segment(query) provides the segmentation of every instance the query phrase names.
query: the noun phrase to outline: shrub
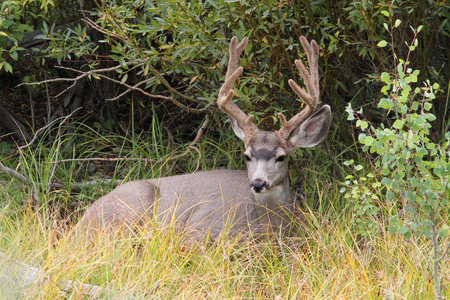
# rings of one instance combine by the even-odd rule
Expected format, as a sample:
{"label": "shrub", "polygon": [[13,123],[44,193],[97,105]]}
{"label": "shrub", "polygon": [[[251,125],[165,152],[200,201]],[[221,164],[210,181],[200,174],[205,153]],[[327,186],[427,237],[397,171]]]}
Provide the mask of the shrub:
{"label": "shrub", "polygon": [[[419,77],[421,71],[412,69],[411,55],[418,45],[418,36],[423,26],[416,29],[411,27],[413,37],[411,42],[406,44],[408,51],[406,60],[398,58],[393,50],[392,60],[395,66],[391,73],[383,72],[379,78],[383,85],[381,91],[383,95],[378,104],[393,120],[393,124],[375,126],[365,119],[361,110],[356,113],[358,118],[356,125],[362,130],[357,139],[363,145],[362,150],[375,157],[374,166],[382,180],[373,187],[382,188],[385,194],[385,203],[391,207],[397,207],[400,199],[401,212],[390,215],[389,233],[400,233],[407,239],[413,234],[417,236],[423,235],[431,240],[433,248],[433,274],[435,291],[438,298],[441,299],[439,264],[448,252],[450,245],[442,245],[445,237],[449,236],[450,230],[445,217],[449,207],[450,169],[450,132],[446,132],[441,138],[431,136],[432,122],[437,119],[431,110],[439,88],[439,84],[432,84],[427,80],[420,82]],[[373,196],[370,201],[365,201],[368,187],[357,185],[358,181],[346,182],[348,188],[346,196],[357,201],[354,215],[359,216],[364,214],[369,216],[377,211],[373,204],[373,200],[378,200],[378,196]],[[394,31],[402,23],[398,19],[394,21],[390,12],[383,12],[390,20],[390,27],[386,22],[385,27],[391,37],[390,41],[382,40],[378,43],[378,47],[388,47],[395,49]],[[373,222],[356,217],[357,224],[373,227]],[[347,108],[350,120],[354,120],[355,114],[350,104]]]}

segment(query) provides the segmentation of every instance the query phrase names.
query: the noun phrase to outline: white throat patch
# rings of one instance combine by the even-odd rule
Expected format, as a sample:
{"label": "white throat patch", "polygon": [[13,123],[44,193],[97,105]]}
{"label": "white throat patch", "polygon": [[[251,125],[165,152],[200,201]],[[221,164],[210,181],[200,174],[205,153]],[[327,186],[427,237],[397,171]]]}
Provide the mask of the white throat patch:
{"label": "white throat patch", "polygon": [[270,205],[269,201],[270,202],[275,202],[273,201],[279,202],[283,202],[285,195],[284,196],[285,191],[281,185],[276,185],[278,186],[273,187],[268,190],[265,190],[258,193],[252,191],[253,193],[254,198],[257,203],[264,205]]}

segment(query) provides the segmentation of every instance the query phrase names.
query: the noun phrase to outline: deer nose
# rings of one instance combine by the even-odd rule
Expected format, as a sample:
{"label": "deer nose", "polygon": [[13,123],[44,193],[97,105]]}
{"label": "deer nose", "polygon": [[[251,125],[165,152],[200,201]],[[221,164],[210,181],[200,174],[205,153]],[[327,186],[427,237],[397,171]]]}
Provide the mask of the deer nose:
{"label": "deer nose", "polygon": [[267,188],[267,186],[266,182],[260,179],[255,179],[257,180],[252,181],[251,186],[254,192],[259,193]]}

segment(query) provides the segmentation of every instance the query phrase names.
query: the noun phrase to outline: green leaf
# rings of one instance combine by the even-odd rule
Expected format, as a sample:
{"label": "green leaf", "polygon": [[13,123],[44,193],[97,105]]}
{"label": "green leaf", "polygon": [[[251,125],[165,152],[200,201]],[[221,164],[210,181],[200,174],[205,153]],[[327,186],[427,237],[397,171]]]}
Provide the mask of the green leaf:
{"label": "green leaf", "polygon": [[397,228],[393,226],[390,226],[388,230],[389,233],[391,234],[395,234],[397,232]]}
{"label": "green leaf", "polygon": [[439,231],[439,236],[442,238],[444,238],[450,235],[450,229],[449,225],[446,224],[445,223]]}
{"label": "green leaf", "polygon": [[419,186],[420,183],[418,179],[414,177],[412,178],[411,178],[409,182],[411,186],[411,187],[415,187]]}
{"label": "green leaf", "polygon": [[384,40],[380,40],[382,41],[378,42],[377,46],[381,48],[386,47],[387,46],[387,42]]}
{"label": "green leaf", "polygon": [[386,199],[387,201],[391,201],[395,199],[395,194],[389,191],[386,193]]}
{"label": "green leaf", "polygon": [[18,53],[15,51],[11,52],[10,51],[10,55],[12,59],[17,61],[18,59]]}
{"label": "green leaf", "polygon": [[362,143],[364,143],[365,137],[366,139],[366,134],[362,133],[361,132],[358,136],[358,140]]}
{"label": "green leaf", "polygon": [[390,86],[388,85],[386,85],[381,88],[381,92],[385,95],[387,95],[388,90],[389,92]]}
{"label": "green leaf", "polygon": [[389,17],[390,15],[388,11],[382,10],[380,13],[384,15],[385,17]]}
{"label": "green leaf", "polygon": [[125,83],[127,81],[128,77],[128,73],[125,73],[122,78],[121,81],[123,83]]}
{"label": "green leaf", "polygon": [[360,129],[364,130],[368,128],[368,122],[363,120],[359,120],[356,122],[356,126],[362,128]]}
{"label": "green leaf", "polygon": [[[13,71],[12,66],[7,62],[5,60],[4,64],[4,68],[6,72],[10,72],[12,75]],[[1,70],[1,66],[0,68]]]}
{"label": "green leaf", "polygon": [[434,116],[434,115],[430,113],[431,114],[427,114],[427,118],[429,121],[433,121],[436,120],[436,116]]}
{"label": "green leaf", "polygon": [[391,108],[391,102],[393,102],[386,98],[381,98],[379,103],[378,106],[380,108],[387,109]]}
{"label": "green leaf", "polygon": [[344,165],[348,166],[354,163],[354,160],[352,159],[350,160],[348,160],[344,162]]}
{"label": "green leaf", "polygon": [[364,140],[364,144],[368,146],[372,145],[373,144],[375,140],[374,138],[370,136],[366,136]]}
{"label": "green leaf", "polygon": [[403,234],[409,231],[409,228],[405,226],[401,226],[398,230],[398,232]]}
{"label": "green leaf", "polygon": [[385,72],[383,72],[380,77],[381,81],[386,82],[384,83],[389,83],[390,81],[390,77],[389,73]]}
{"label": "green leaf", "polygon": [[398,120],[396,120],[392,126],[394,128],[399,130],[403,128],[404,124],[404,120],[400,119]]}
{"label": "green leaf", "polygon": [[120,62],[122,59],[123,58],[116,55],[110,55],[110,58],[116,61]]}
{"label": "green leaf", "polygon": [[398,232],[402,234],[404,234],[402,235],[406,238],[409,238],[411,235],[411,233],[408,227],[404,226],[403,226],[399,228]]}

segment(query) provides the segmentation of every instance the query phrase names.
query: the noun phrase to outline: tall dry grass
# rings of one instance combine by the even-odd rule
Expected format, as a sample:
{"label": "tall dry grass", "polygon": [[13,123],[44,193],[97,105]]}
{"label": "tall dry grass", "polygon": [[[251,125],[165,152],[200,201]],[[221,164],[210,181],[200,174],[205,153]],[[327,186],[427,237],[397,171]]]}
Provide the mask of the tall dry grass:
{"label": "tall dry grass", "polygon": [[[187,250],[183,243],[183,237],[171,230],[155,231],[145,227],[133,237],[126,237],[105,235],[86,242],[73,239],[67,233],[68,228],[64,223],[45,220],[42,213],[26,209],[19,213],[16,208],[5,206],[0,213],[0,248],[4,256],[0,261],[0,269],[4,269],[11,261],[22,262],[39,268],[45,276],[31,284],[0,284],[0,298],[43,299],[86,299],[93,298],[81,284],[87,284],[100,287],[100,298],[111,299],[336,299],[433,299],[434,295],[430,267],[431,244],[425,239],[404,239],[381,230],[374,236],[364,239],[354,235],[347,214],[338,215],[331,210],[327,212],[305,212],[308,221],[306,238],[267,242],[242,241],[227,238],[226,234],[210,245],[199,244]],[[448,287],[445,283],[450,279],[449,261],[447,257],[443,265],[443,293],[448,296]],[[69,280],[77,284],[63,291]],[[321,197],[336,197],[334,193],[326,192]]]}

